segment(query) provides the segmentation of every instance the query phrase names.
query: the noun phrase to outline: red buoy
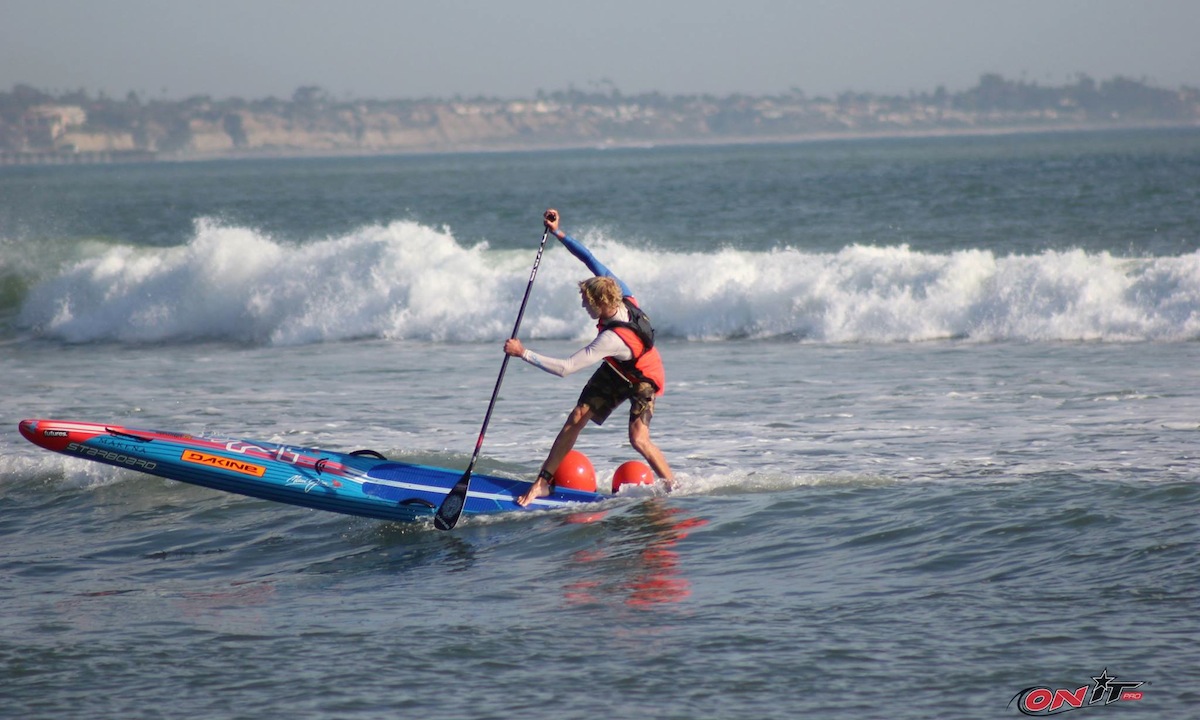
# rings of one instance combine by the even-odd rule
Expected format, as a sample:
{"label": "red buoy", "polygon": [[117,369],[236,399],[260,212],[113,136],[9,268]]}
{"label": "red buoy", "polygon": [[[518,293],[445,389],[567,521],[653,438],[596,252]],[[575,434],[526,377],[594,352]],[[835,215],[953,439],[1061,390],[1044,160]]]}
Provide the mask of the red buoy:
{"label": "red buoy", "polygon": [[577,450],[571,450],[567,454],[553,475],[555,486],[590,492],[595,492],[597,488],[594,468],[587,456]]}
{"label": "red buoy", "polygon": [[612,482],[612,493],[617,493],[624,484],[654,484],[655,476],[651,468],[645,463],[638,461],[628,461],[619,466],[614,474]]}

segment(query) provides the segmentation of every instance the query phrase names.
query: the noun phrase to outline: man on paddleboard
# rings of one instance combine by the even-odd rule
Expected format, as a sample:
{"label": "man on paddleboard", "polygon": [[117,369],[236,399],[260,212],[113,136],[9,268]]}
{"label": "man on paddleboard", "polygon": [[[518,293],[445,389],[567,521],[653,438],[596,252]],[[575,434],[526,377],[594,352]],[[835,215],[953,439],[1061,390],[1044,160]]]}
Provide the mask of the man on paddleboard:
{"label": "man on paddleboard", "polygon": [[664,456],[649,437],[655,397],[665,391],[665,377],[661,357],[653,342],[653,331],[648,318],[639,308],[630,289],[580,243],[559,229],[560,218],[556,210],[548,209],[543,216],[546,229],[591,270],[595,276],[579,283],[582,307],[597,321],[598,334],[589,344],[566,359],[542,355],[525,348],[518,338],[506,340],[504,351],[550,373],[562,377],[601,361],[600,366],[589,380],[555,440],[534,484],[516,501],[521,507],[550,493],[554,473],[588,422],[603,423],[614,409],[626,400],[630,400],[629,437],[631,445],[642,455],[658,477],[664,479],[669,490],[675,479]]}

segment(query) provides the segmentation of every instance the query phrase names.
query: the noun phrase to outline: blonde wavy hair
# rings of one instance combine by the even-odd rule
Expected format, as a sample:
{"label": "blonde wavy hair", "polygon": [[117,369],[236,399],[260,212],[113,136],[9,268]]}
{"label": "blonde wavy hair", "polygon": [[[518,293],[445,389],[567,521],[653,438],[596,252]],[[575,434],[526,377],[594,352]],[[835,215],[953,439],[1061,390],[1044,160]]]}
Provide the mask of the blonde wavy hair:
{"label": "blonde wavy hair", "polygon": [[620,307],[623,296],[620,286],[612,277],[592,277],[579,283],[580,292],[588,302],[595,307],[602,310],[610,310]]}

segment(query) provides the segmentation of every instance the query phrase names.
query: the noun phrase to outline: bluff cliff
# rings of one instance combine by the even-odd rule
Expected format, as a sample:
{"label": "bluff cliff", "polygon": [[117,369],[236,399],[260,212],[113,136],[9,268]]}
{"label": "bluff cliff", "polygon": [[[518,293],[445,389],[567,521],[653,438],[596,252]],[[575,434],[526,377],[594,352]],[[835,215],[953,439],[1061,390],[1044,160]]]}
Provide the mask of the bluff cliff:
{"label": "bluff cliff", "polygon": [[23,84],[0,96],[0,163],[46,159],[152,157],[173,159],[300,154],[363,154],[646,144],[761,141],[849,135],[886,135],[1200,124],[1200,91],[1187,87],[1171,90],[1120,77],[1099,83],[1085,76],[1063,87],[1045,87],[985,74],[976,87],[957,93],[937,91],[899,97],[844,92],[836,97],[809,97],[799,90],[776,96],[667,96],[655,93],[627,97],[615,90],[609,93],[557,92],[523,100],[476,99],[368,101],[336,101],[318,87],[299,88],[290,100],[215,100],[205,95],[175,102],[156,100],[144,103],[134,92],[119,100],[78,92],[54,97]]}

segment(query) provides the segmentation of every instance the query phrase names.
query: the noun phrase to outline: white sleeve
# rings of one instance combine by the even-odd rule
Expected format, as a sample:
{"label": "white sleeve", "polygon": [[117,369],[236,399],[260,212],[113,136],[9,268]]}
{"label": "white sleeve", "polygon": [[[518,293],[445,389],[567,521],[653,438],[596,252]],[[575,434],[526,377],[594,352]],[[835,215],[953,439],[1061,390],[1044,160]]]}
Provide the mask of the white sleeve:
{"label": "white sleeve", "polygon": [[603,331],[588,345],[566,359],[562,359],[539,354],[527,349],[522,356],[523,360],[552,374],[562,377],[599,362],[605,358],[612,356],[619,360],[632,360],[632,353],[623,340],[612,330]]}

